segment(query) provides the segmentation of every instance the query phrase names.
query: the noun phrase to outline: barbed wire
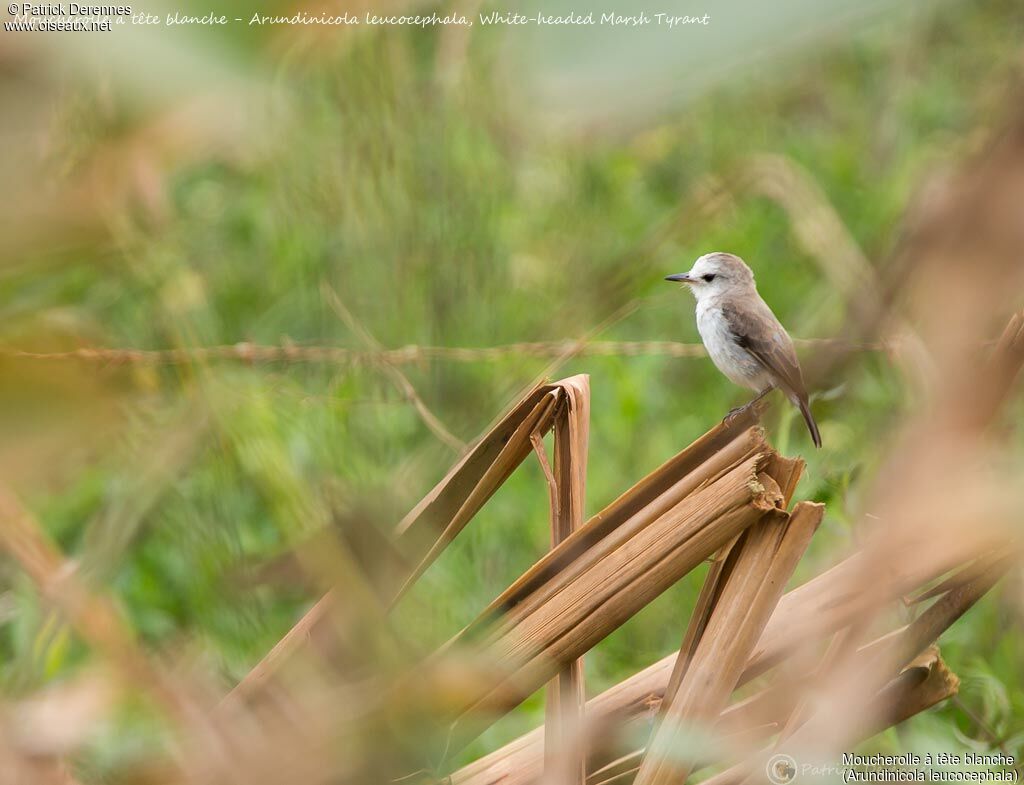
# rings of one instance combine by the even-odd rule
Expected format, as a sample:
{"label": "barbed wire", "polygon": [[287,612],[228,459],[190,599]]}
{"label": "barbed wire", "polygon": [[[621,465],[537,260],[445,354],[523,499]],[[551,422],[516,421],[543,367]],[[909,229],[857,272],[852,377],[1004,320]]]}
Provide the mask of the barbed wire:
{"label": "barbed wire", "polygon": [[[459,362],[490,362],[516,357],[547,359],[566,355],[598,357],[605,356],[662,356],[672,358],[688,358],[706,356],[703,344],[666,341],[596,341],[562,340],[546,342],[523,342],[487,347],[457,347],[410,345],[395,349],[359,350],[333,346],[311,346],[286,343],[275,345],[242,343],[201,347],[154,349],[90,347],[58,352],[39,352],[0,347],[0,357],[45,361],[77,361],[111,365],[179,365],[211,361],[232,361],[246,363],[320,363],[354,365],[402,365],[436,361]],[[891,348],[891,342],[853,343],[839,339],[796,339],[797,346],[854,351],[885,351]]]}

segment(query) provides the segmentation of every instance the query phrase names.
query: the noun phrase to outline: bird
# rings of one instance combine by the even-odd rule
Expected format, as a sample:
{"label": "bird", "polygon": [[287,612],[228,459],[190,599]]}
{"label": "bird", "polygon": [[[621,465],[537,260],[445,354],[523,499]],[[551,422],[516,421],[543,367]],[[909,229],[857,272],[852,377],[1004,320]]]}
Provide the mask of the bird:
{"label": "bird", "polygon": [[730,253],[712,252],[698,257],[689,272],[669,275],[664,280],[684,283],[696,298],[696,322],[703,344],[716,367],[735,384],[754,390],[758,395],[746,405],[730,412],[732,416],[754,405],[774,389],[781,389],[803,417],[816,449],[822,445],[819,429],[811,411],[799,362],[790,336],[758,292],[752,270],[740,257]]}

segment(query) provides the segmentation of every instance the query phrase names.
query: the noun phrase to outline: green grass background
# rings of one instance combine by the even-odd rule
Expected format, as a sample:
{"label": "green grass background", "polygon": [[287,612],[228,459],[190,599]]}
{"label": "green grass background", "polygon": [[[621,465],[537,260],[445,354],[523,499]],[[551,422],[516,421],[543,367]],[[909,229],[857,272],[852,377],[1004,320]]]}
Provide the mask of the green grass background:
{"label": "green grass background", "polygon": [[[784,155],[810,173],[869,259],[883,263],[912,194],[929,173],[961,158],[1002,110],[1006,86],[1020,73],[1024,7],[1012,0],[944,4],[868,24],[853,35],[787,56],[765,72],[742,70],[709,92],[613,128],[548,130],[518,91],[501,89],[501,36],[489,31],[471,41],[462,84],[448,92],[438,88],[432,65],[437,43],[434,31],[373,32],[312,56],[246,39],[219,44],[245,53],[286,95],[288,121],[282,125],[274,103],[253,108],[273,128],[241,157],[210,153],[169,169],[159,184],[166,205],[158,221],[130,206],[110,220],[109,237],[21,258],[0,275],[0,335],[9,345],[171,347],[256,342],[364,346],[335,315],[324,292],[331,288],[383,345],[484,346],[581,337],[635,299],[640,307],[594,336],[602,340],[697,340],[690,297],[660,280],[708,250],[733,250],[754,267],[762,293],[796,337],[824,337],[840,329],[846,312],[820,268],[798,244],[786,213],[766,199],[742,198],[714,220],[684,213],[666,241],[650,251],[644,241],[706,177],[727,174],[753,153]],[[341,517],[365,514],[366,525],[389,529],[440,477],[457,456],[432,436],[390,381],[376,369],[304,364],[52,369],[8,360],[3,367],[4,426],[12,439],[31,439],[39,426],[68,427],[57,457],[19,479],[19,488],[66,551],[81,555],[97,581],[111,589],[147,646],[201,656],[229,688],[272,646],[316,596],[301,580],[240,581],[246,567],[272,560]],[[590,373],[593,398],[586,511],[594,513],[745,399],[705,360],[643,356],[573,358],[557,374]],[[803,581],[857,539],[863,495],[893,427],[912,403],[901,374],[883,353],[867,353],[814,404],[826,447],[814,452],[800,420],[778,405],[766,420],[774,444],[809,461],[798,495],[828,503],[828,516],[796,578]],[[428,573],[394,618],[398,637],[423,652],[446,640],[545,551],[548,495],[539,467],[531,459],[510,479]],[[1012,577],[943,638],[943,655],[963,680],[959,705],[948,703],[868,743],[871,749],[1022,750],[1024,698],[1018,579]],[[44,606],[14,564],[2,566],[5,613],[0,628],[0,682],[8,695],[23,695],[77,672],[87,652]],[[425,402],[458,437],[469,442],[547,365],[545,360],[514,355],[477,363],[431,362],[403,368]],[[703,570],[684,579],[598,646],[586,659],[589,690],[594,694],[678,647]],[[132,124],[134,107],[62,96],[53,133],[65,143],[53,176],[64,177],[90,148]],[[466,761],[541,721],[543,701],[537,695],[466,750]],[[133,754],[134,730],[111,734],[93,766],[100,773]]]}

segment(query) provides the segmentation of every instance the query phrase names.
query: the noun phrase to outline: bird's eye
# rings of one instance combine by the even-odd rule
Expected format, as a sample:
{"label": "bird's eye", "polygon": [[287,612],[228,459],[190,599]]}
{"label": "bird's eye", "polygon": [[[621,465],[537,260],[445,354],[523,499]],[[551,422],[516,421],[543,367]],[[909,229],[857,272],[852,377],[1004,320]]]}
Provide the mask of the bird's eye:
{"label": "bird's eye", "polygon": [[701,276],[704,281],[709,283],[713,281],[716,277],[716,275],[714,274],[709,274],[711,273]]}

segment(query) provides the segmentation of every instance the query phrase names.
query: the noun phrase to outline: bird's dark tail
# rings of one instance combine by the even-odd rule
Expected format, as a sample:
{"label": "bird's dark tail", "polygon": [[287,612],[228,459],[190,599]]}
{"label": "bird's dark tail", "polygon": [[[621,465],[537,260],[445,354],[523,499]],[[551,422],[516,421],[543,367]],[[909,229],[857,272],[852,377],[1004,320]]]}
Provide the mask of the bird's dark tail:
{"label": "bird's dark tail", "polygon": [[811,412],[807,399],[797,399],[796,403],[804,419],[816,448],[821,448],[822,444],[820,433],[817,425]]}

